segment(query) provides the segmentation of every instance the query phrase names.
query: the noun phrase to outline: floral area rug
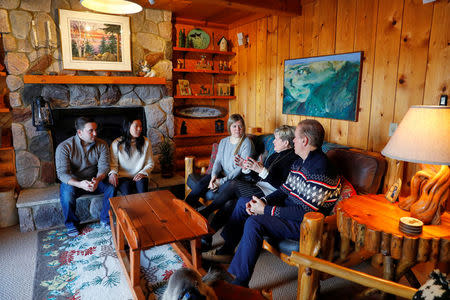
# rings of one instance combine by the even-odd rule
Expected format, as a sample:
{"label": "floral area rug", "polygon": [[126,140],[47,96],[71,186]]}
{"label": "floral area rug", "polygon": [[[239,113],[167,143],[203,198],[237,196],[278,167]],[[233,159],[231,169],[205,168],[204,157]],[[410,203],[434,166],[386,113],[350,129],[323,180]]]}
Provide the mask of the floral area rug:
{"label": "floral area rug", "polygon": [[[38,251],[33,293],[33,299],[71,299],[75,300],[94,299],[133,299],[132,295],[114,248],[111,231],[101,227],[99,223],[93,223],[84,227],[80,235],[74,238],[68,237],[65,228],[43,231],[38,233]],[[141,282],[144,281],[144,293],[147,297],[152,292],[159,298],[164,292],[168,280],[174,271],[184,266],[183,262],[170,245],[164,245],[141,252]]]}

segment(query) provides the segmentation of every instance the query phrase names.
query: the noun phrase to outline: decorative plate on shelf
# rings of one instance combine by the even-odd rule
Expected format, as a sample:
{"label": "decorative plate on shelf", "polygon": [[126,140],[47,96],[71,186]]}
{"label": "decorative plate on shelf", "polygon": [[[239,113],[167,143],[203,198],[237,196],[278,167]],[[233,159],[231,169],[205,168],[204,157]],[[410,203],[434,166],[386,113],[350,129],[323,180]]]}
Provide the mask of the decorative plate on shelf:
{"label": "decorative plate on shelf", "polygon": [[209,46],[210,42],[210,37],[204,30],[197,28],[191,30],[188,34],[188,36],[192,44],[192,47],[196,49],[205,49]]}
{"label": "decorative plate on shelf", "polygon": [[200,105],[202,106],[183,105],[175,108],[174,113],[175,116],[185,118],[219,118],[224,117],[227,113],[227,109],[223,107],[218,106]]}

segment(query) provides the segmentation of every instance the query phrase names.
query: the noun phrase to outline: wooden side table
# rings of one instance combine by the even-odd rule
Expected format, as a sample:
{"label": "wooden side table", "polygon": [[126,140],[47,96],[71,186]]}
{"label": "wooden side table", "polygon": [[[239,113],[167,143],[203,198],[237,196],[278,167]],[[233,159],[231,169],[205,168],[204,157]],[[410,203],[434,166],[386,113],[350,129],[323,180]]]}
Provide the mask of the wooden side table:
{"label": "wooden side table", "polygon": [[[181,257],[188,267],[204,272],[201,268],[200,241],[200,237],[209,233],[207,220],[183,201],[176,199],[172,193],[166,190],[110,198],[111,209],[110,213],[111,229],[115,247],[126,277],[135,299],[145,299],[140,283],[140,252],[155,246],[166,244],[171,244]],[[190,240],[191,254],[178,242],[184,240]],[[125,239],[129,246],[129,254],[125,249]],[[116,217],[116,224],[114,224],[113,213]]]}
{"label": "wooden side table", "polygon": [[358,195],[341,201],[337,206],[337,225],[343,241],[355,241],[355,250],[366,250],[371,253],[375,254],[379,253],[383,254],[383,275],[385,279],[398,281],[404,274],[413,286],[417,284],[414,280],[415,278],[410,270],[416,263],[430,261],[437,265],[448,264],[450,260],[450,214],[447,212],[442,215],[440,225],[423,225],[423,231],[420,235],[412,236],[401,232],[398,227],[400,217],[410,216],[410,213],[399,208],[397,203],[391,203],[381,195]]}

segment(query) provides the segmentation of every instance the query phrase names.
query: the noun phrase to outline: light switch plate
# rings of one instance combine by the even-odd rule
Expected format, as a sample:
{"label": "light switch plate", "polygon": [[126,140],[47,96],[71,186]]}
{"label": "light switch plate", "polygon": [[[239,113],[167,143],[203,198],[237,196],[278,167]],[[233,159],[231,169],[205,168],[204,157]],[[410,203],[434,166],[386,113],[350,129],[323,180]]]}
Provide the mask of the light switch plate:
{"label": "light switch plate", "polygon": [[392,136],[397,128],[398,127],[398,123],[390,123],[389,130],[389,136]]}

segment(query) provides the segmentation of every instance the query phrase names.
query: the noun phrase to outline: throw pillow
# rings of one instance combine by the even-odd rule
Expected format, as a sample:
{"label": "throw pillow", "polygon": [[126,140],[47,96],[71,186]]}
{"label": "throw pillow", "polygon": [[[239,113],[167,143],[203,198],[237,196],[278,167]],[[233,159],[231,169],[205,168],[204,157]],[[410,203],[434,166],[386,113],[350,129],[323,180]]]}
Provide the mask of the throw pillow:
{"label": "throw pillow", "polygon": [[214,143],[212,146],[212,148],[210,160],[209,165],[206,171],[206,174],[211,174],[215,160],[217,155],[218,149],[219,144],[218,143]]}
{"label": "throw pillow", "polygon": [[442,273],[438,269],[433,270],[429,276],[431,278],[423,285],[422,285],[412,298],[414,300],[439,300],[450,299],[450,294],[449,283],[446,279],[446,275]]}
{"label": "throw pillow", "polygon": [[344,199],[345,199],[349,198],[357,194],[356,191],[352,185],[348,180],[343,177],[341,177],[342,182],[341,191],[338,201],[335,204],[331,213],[331,215],[335,215],[336,211],[336,207],[338,203]]}

